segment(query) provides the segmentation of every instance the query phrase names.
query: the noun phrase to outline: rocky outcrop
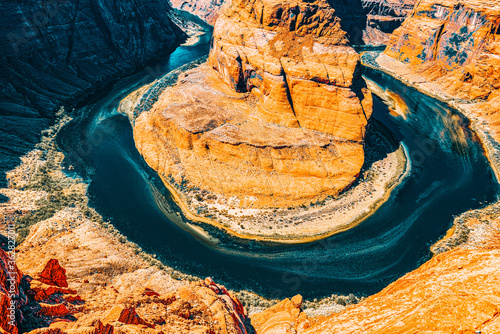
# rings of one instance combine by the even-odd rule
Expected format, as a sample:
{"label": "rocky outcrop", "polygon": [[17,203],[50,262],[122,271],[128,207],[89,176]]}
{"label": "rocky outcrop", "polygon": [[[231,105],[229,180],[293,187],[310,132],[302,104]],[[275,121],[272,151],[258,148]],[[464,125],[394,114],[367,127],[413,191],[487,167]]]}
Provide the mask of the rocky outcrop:
{"label": "rocky outcrop", "polygon": [[423,0],[419,3],[414,12],[394,34],[384,55],[380,56],[376,61],[386,70],[400,76],[405,80],[425,91],[435,95],[441,99],[453,104],[466,113],[469,118],[478,118],[480,122],[484,122],[489,133],[496,141],[500,141],[500,130],[497,110],[500,103],[500,51],[499,42],[500,10],[496,1]]}
{"label": "rocky outcrop", "polygon": [[[186,277],[164,266],[152,257],[141,252],[140,248],[127,242],[123,236],[101,223],[89,220],[77,207],[61,209],[52,218],[41,221],[32,226],[26,240],[16,248],[17,264],[24,272],[20,277],[17,311],[16,324],[22,331],[32,334],[145,333],[151,334],[170,333],[176,334],[195,333],[239,334],[246,333],[246,327],[249,322],[245,309],[232,293],[209,279],[191,283],[180,277]],[[23,197],[19,190],[3,207],[13,205],[21,212],[29,212],[30,204],[14,197]],[[5,289],[0,289],[0,299],[3,303]],[[4,263],[9,263],[0,261],[0,279]],[[0,304],[0,315],[4,315],[6,311]],[[5,325],[2,321],[7,318],[0,317],[0,325]],[[1,249],[0,260],[6,254]],[[5,333],[15,333],[9,327]]]}
{"label": "rocky outcrop", "polygon": [[251,317],[251,322],[253,327],[258,334],[287,333],[297,333],[308,327],[309,323],[308,317],[301,309],[303,299],[299,294],[290,299],[286,299],[260,313],[256,314]]}
{"label": "rocky outcrop", "polygon": [[347,34],[342,30],[334,9],[326,1],[304,2],[242,2],[234,0],[215,24],[213,47],[208,62],[180,76],[175,86],[165,90],[151,110],[143,113],[135,120],[134,134],[136,145],[148,164],[168,182],[182,192],[197,189],[207,192],[241,207],[285,207],[303,204],[337,195],[354,182],[364,162],[363,141],[367,124],[371,114],[371,95],[365,87],[359,71],[359,56],[348,44]]}
{"label": "rocky outcrop", "polygon": [[[76,291],[62,288],[56,288],[49,286],[22,273],[18,268],[14,260],[14,253],[7,253],[0,248],[0,333],[4,333],[15,334],[28,331],[35,328],[48,326],[55,321],[70,321],[73,319],[72,315],[84,302],[80,296],[76,295]],[[51,260],[40,275],[51,281],[66,279],[60,273],[44,270],[53,265],[53,260]]]}
{"label": "rocky outcrop", "polygon": [[[117,77],[130,72],[159,54],[169,52],[184,39],[184,33],[173,24],[169,16],[171,10],[166,1],[149,0],[138,3],[133,1],[89,0],[74,1],[60,0],[36,2],[31,0],[23,1],[8,0],[1,3],[0,10],[3,18],[0,28],[3,37],[0,42],[0,119],[1,152],[0,171],[9,170],[18,164],[18,157],[30,150],[39,139],[39,132],[52,123],[55,111],[62,105],[73,105],[88,93]],[[4,176],[0,174],[0,186],[4,184]]]}
{"label": "rocky outcrop", "polygon": [[0,333],[8,333],[17,334],[18,330],[19,308],[21,304],[26,303],[20,298],[19,302],[14,298],[25,294],[21,287],[21,282],[23,275],[15,264],[14,253],[8,253],[1,249],[0,250]]}
{"label": "rocky outcrop", "polygon": [[42,282],[49,285],[53,285],[59,287],[69,287],[66,278],[66,273],[65,269],[61,267],[57,259],[53,259],[48,262],[43,270],[40,274],[39,279]]}

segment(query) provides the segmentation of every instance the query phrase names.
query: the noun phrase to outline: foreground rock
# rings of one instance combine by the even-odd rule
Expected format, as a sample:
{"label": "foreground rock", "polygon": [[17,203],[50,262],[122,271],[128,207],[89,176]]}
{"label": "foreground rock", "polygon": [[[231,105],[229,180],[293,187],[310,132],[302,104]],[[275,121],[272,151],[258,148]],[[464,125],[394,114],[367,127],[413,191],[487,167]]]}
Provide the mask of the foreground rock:
{"label": "foreground rock", "polygon": [[282,207],[301,205],[336,195],[353,183],[359,173],[364,160],[363,141],[371,109],[371,95],[364,85],[359,72],[359,55],[347,45],[348,40],[333,9],[326,1],[298,2],[296,6],[290,2],[276,3],[268,1],[261,3],[233,1],[217,22],[214,33],[214,44],[208,63],[182,74],[174,87],[167,88],[153,107],[140,115],[135,121],[134,134],[137,147],[146,160],[165,180],[183,193],[198,188],[201,196],[223,198],[222,202],[245,208]]}
{"label": "foreground rock", "polygon": [[[29,276],[23,274],[18,268],[14,261],[15,255],[11,252],[7,253],[2,249],[0,249],[0,333],[4,333],[15,334],[30,331],[31,329],[48,326],[54,322],[64,322],[74,320],[73,313],[77,312],[80,307],[84,302],[75,290],[64,288],[34,280]],[[55,258],[48,261],[42,272],[45,278],[52,281],[66,278],[59,273],[51,270],[54,265]]]}
{"label": "foreground rock", "polygon": [[[238,334],[247,333],[246,327],[249,322],[244,308],[232,293],[209,279],[192,283],[174,279],[166,272],[153,266],[155,259],[148,262],[132,248],[97,224],[85,218],[75,209],[58,212],[53,218],[34,225],[26,241],[18,248],[17,263],[29,276],[19,273],[16,283],[16,326],[10,326],[7,321],[9,298],[6,292],[9,286],[1,275],[0,286],[0,327],[5,331],[0,333],[18,333],[18,329],[33,334],[136,333],[158,334],[163,333],[203,333]],[[0,275],[8,269],[8,257],[0,248]]]}

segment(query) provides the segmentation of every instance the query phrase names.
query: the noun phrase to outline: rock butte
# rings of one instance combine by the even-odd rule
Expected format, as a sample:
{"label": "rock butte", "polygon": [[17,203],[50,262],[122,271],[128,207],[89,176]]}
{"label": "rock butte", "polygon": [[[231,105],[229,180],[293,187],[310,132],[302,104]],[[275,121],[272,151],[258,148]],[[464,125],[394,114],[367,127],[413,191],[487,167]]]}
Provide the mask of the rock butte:
{"label": "rock butte", "polygon": [[176,85],[165,90],[151,110],[144,112],[135,120],[134,135],[138,149],[150,166],[179,190],[200,189],[231,201],[237,206],[250,208],[295,206],[337,195],[354,182],[364,162],[363,140],[372,108],[371,94],[366,88],[360,74],[358,54],[349,46],[346,34],[340,27],[340,21],[332,7],[325,1],[282,1],[235,1],[226,6],[215,25],[213,46],[208,62],[180,76]]}

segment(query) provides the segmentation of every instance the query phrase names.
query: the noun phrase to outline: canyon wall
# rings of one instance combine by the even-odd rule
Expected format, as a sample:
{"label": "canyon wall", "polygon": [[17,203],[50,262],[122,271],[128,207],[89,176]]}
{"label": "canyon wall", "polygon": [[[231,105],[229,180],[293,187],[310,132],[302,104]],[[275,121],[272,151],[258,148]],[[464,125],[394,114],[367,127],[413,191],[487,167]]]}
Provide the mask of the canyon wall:
{"label": "canyon wall", "polygon": [[[328,1],[335,10],[337,16],[341,18],[342,29],[348,32],[352,44],[361,45],[365,44],[370,45],[378,45],[387,43],[392,32],[404,21],[406,17],[412,10],[417,0],[375,0],[333,1]],[[170,0],[171,5],[175,8],[182,9],[200,17],[208,23],[214,25],[221,12],[221,7],[224,3],[224,0],[206,0],[202,1],[188,0]]]}
{"label": "canyon wall", "polygon": [[363,31],[363,38],[364,44],[371,45],[383,45],[387,44],[393,31],[401,25],[406,18],[412,11],[417,1],[418,0],[362,0],[362,4],[367,16],[366,21],[366,27]]}
{"label": "canyon wall", "polygon": [[377,58],[377,63],[390,72],[403,77],[410,82],[421,86],[423,90],[428,91],[442,99],[455,104],[471,118],[477,118],[486,124],[486,130],[496,141],[500,141],[500,121],[497,113],[500,101],[500,9],[496,1],[421,0],[413,13],[393,35],[385,53]]}
{"label": "canyon wall", "polygon": [[[73,104],[89,92],[115,78],[130,72],[159,54],[169,52],[185,38],[184,33],[170,20],[171,8],[164,0],[146,0],[139,3],[132,1],[90,0],[70,1],[65,0],[43,1],[21,1],[7,0],[1,2],[0,9],[3,18],[0,24],[0,113],[0,134],[4,139],[0,145],[2,156],[0,160],[0,170],[12,169],[19,161],[16,157],[27,152],[38,141],[40,130],[48,126],[54,117],[54,113],[62,104]],[[0,178],[0,184],[5,183],[3,174]]]}
{"label": "canyon wall", "polygon": [[224,203],[244,207],[284,207],[304,204],[338,194],[354,182],[364,162],[363,140],[372,109],[370,92],[366,88],[360,74],[359,56],[348,44],[347,33],[343,31],[335,10],[325,1],[306,2],[240,1],[234,0],[224,11],[217,21],[214,30],[213,45],[208,62],[179,76],[176,85],[165,90],[151,109],[144,112],[135,120],[134,135],[138,149],[152,168],[181,192],[200,191],[191,203],[208,191]]}
{"label": "canyon wall", "polygon": [[394,33],[385,53],[397,60],[411,65],[417,74],[421,74],[429,80],[437,83],[448,93],[458,98],[472,100],[485,100],[499,96],[500,80],[500,10],[497,1],[424,0],[419,3],[411,17],[398,29]]}
{"label": "canyon wall", "polygon": [[170,0],[170,5],[174,8],[186,11],[195,15],[199,17],[210,25],[214,25],[219,15],[220,7],[224,4],[224,0]]}

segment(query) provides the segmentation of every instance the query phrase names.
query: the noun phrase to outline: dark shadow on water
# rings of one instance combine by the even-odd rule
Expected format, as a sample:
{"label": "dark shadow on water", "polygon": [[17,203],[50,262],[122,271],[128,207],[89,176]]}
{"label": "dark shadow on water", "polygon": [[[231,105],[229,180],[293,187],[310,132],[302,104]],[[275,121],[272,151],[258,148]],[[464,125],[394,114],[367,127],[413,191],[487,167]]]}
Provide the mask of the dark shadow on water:
{"label": "dark shadow on water", "polygon": [[0,203],[4,203],[10,200],[9,199],[7,196],[6,196],[2,194],[0,194]]}

